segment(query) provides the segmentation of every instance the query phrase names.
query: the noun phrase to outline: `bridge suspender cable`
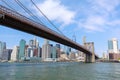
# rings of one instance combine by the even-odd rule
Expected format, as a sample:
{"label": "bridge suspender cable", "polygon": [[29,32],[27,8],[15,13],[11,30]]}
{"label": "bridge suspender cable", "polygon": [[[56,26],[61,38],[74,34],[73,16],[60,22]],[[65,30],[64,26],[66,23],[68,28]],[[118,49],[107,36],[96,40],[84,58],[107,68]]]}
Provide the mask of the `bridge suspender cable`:
{"label": "bridge suspender cable", "polygon": [[36,18],[40,23],[40,24],[44,24],[43,25],[45,24],[35,15],[28,9],[18,0],[14,0],[23,10],[24,8],[25,13],[26,11],[36,22]]}
{"label": "bridge suspender cable", "polygon": [[47,20],[51,25],[55,28],[65,37],[65,35],[57,28],[59,27],[56,27],[48,17],[42,12],[40,8],[38,8],[38,7],[33,0],[30,1],[33,3],[33,4],[38,10]]}

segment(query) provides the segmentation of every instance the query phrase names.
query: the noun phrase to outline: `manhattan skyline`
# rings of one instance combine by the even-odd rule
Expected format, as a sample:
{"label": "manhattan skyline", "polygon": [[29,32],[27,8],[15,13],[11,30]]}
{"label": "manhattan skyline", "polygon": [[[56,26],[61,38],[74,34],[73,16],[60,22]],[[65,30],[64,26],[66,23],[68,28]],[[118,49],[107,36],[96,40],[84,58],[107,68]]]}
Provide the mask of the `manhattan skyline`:
{"label": "manhattan skyline", "polygon": [[[38,0],[40,1],[34,0],[40,8],[44,13],[65,35],[71,39],[72,39],[72,37],[75,33],[76,38],[76,42],[77,42],[82,45],[82,39],[85,35],[88,42],[94,42],[95,44],[95,51],[99,56],[103,55],[101,54],[108,49],[107,41],[112,38],[117,38],[119,43],[120,37],[120,27],[119,29],[120,23],[120,19],[119,15],[120,9],[120,1],[118,0],[114,0],[114,2],[110,2],[109,0],[99,0],[101,1],[93,0],[81,0],[71,1],[71,2],[68,0]],[[7,43],[8,48],[13,48],[14,45],[18,45],[20,39],[25,39],[28,43],[28,40],[33,38],[34,35],[31,35],[26,33],[11,29],[5,27],[0,25],[0,41],[3,41]],[[26,2],[29,4],[25,6],[27,7],[33,11],[35,11],[38,16],[46,22],[43,18],[31,3],[30,1],[21,1],[21,2],[25,4]],[[15,3],[14,0],[9,1],[11,2],[8,1],[8,3],[13,3],[16,5],[9,4],[14,8],[19,10],[22,14],[27,16],[30,17]],[[54,28],[47,23],[46,23],[48,27],[54,30],[55,30]],[[40,45],[42,45],[43,40],[39,39]],[[0,2],[1,5],[5,5],[6,6],[4,3]],[[61,11],[56,11],[59,10]],[[67,13],[67,17],[66,15]],[[51,13],[52,12],[54,13]]]}

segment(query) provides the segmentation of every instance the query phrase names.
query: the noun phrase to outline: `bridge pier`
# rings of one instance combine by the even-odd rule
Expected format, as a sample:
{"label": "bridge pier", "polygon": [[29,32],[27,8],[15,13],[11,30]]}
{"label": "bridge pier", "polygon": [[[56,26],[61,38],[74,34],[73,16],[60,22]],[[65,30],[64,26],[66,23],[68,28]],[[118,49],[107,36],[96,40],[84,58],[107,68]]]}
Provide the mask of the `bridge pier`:
{"label": "bridge pier", "polygon": [[86,61],[88,64],[88,62],[92,63],[95,62],[95,56],[94,47],[94,43],[92,42],[86,42],[88,43],[84,43],[84,46],[93,53],[92,54],[88,54],[86,53],[85,63]]}
{"label": "bridge pier", "polygon": [[94,63],[95,61],[95,55],[94,54],[90,55],[91,54],[86,54],[85,58],[85,62],[88,63]]}
{"label": "bridge pier", "polygon": [[88,63],[90,63],[91,59],[90,60],[90,55],[88,54],[86,54],[85,58],[85,62]]}
{"label": "bridge pier", "polygon": [[91,61],[92,63],[95,62],[95,56],[94,51],[91,56]]}

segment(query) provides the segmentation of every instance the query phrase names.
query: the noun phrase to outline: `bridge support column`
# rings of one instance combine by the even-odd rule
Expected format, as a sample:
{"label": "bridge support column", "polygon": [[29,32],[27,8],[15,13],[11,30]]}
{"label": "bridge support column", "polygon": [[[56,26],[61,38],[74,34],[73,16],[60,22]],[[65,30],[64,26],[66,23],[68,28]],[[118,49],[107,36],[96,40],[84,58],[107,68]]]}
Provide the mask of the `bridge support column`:
{"label": "bridge support column", "polygon": [[95,54],[93,52],[91,56],[91,61],[92,63],[95,62]]}
{"label": "bridge support column", "polygon": [[89,54],[86,54],[85,58],[85,62],[88,63],[92,62],[91,61],[91,58]]}
{"label": "bridge support column", "polygon": [[91,54],[87,54],[86,52],[86,62],[95,62],[95,58],[94,47],[94,43],[92,42],[87,42],[89,43],[84,43],[85,47],[91,51],[93,53]]}
{"label": "bridge support column", "polygon": [[85,61],[87,63],[91,63],[95,62],[95,55],[94,54],[90,55],[91,54],[86,54]]}
{"label": "bridge support column", "polygon": [[94,47],[94,43],[92,43],[92,53],[91,58],[91,62],[95,62],[95,52]]}

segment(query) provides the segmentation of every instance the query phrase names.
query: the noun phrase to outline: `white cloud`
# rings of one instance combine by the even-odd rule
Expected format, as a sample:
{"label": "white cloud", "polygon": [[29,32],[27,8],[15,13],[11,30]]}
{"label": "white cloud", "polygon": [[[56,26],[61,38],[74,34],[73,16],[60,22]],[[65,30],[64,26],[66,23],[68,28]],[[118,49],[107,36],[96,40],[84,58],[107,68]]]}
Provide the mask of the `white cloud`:
{"label": "white cloud", "polygon": [[107,24],[111,26],[115,26],[116,27],[118,25],[120,25],[120,20],[114,20],[107,23]]}
{"label": "white cloud", "polygon": [[99,16],[89,16],[88,18],[84,20],[79,22],[79,27],[87,29],[89,31],[100,31],[100,32],[104,30],[103,27],[103,26],[105,23],[105,21],[103,17]]}
{"label": "white cloud", "polygon": [[[72,24],[70,23],[78,24],[79,28],[85,29],[85,30],[90,32],[93,31],[91,32],[96,32],[96,31],[98,32],[107,31],[107,29],[113,27],[111,26],[115,26],[120,25],[120,19],[114,18],[119,16],[115,15],[119,13],[120,12],[116,11],[116,7],[120,5],[120,0],[116,0],[112,1],[108,0],[86,0],[90,2],[89,3],[87,6],[86,3],[82,4],[86,6],[83,7],[83,6],[78,7],[81,9],[84,9],[82,10],[77,13],[72,11],[66,6],[62,4],[60,0],[45,0],[41,3],[38,3],[37,5],[47,17],[51,20],[61,24],[59,28],[63,30],[65,27],[66,26]],[[79,17],[82,16],[82,18],[79,18],[79,21],[78,18]],[[39,13],[38,11],[37,9],[37,13]],[[75,19],[76,17],[76,21]]]}
{"label": "white cloud", "polygon": [[101,8],[106,11],[110,12],[114,11],[115,8],[119,5],[120,1],[120,0],[116,0],[112,1],[108,0],[92,0],[93,4],[97,6],[95,7],[98,7],[100,9]]}
{"label": "white cloud", "polygon": [[120,19],[118,18],[114,18],[116,17],[116,13],[115,15],[114,12],[118,13],[116,10],[116,8],[119,4],[120,6],[120,0],[116,0],[112,1],[108,0],[89,0],[89,8],[87,5],[87,8],[84,8],[88,11],[83,12],[85,15],[85,17],[78,22],[78,26],[81,28],[87,29],[86,30],[91,32],[92,30],[92,32],[97,31],[101,32],[102,31],[106,31],[107,29],[117,25],[120,25]]}
{"label": "white cloud", "polygon": [[73,22],[73,20],[75,16],[75,12],[71,11],[65,6],[61,4],[60,0],[46,0],[42,3],[37,4],[38,6],[47,17],[51,20],[53,20],[63,24],[64,25],[68,25]]}

